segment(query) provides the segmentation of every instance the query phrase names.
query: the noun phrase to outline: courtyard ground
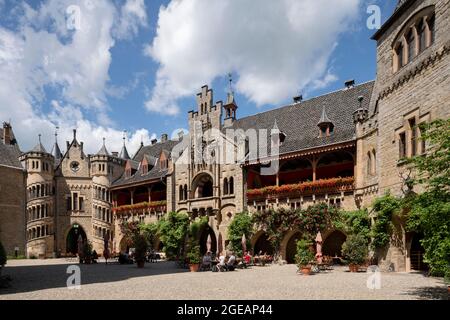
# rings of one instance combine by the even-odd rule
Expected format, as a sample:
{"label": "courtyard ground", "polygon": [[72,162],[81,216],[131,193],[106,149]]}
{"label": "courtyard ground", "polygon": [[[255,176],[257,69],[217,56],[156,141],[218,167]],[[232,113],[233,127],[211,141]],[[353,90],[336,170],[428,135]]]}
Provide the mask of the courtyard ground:
{"label": "courtyard ground", "polygon": [[77,265],[76,260],[52,259],[50,260],[10,260],[3,271],[3,275],[8,275],[13,279],[11,288],[0,290],[0,300],[13,299],[94,299],[154,299],[190,299],[197,300],[212,299],[216,300],[239,299],[265,299],[272,300],[287,299],[333,299],[346,300],[361,299],[368,300],[389,299],[393,300],[416,299],[447,299],[447,289],[442,279],[427,277],[420,273],[381,273],[381,289],[370,290],[367,286],[368,273],[348,273],[346,267],[337,267],[332,271],[309,276],[296,275],[296,267],[292,265],[257,267],[231,272],[218,273],[206,272],[191,273],[178,268],[171,262],[147,263],[144,269],[139,269],[134,265],[105,264],[81,265],[81,290],[67,290],[66,283],[68,278],[67,267],[73,264]]}

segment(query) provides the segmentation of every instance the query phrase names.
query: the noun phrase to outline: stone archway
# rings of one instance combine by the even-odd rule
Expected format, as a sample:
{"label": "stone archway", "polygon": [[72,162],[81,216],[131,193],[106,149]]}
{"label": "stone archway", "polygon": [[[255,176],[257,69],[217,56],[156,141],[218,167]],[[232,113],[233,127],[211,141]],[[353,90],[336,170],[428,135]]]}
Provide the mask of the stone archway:
{"label": "stone archway", "polygon": [[200,235],[199,244],[200,242],[200,251],[203,256],[207,251],[207,244],[208,236],[212,237],[211,238],[211,252],[216,254],[217,250],[217,241],[216,236],[212,228],[208,225],[203,228],[203,229]]}
{"label": "stone archway", "polygon": [[194,178],[191,189],[193,194],[193,198],[197,199],[199,198],[203,198],[212,197],[214,194],[214,190],[213,185],[214,187],[213,179],[211,175],[205,172],[198,174],[196,178]]}
{"label": "stone archway", "polygon": [[263,233],[260,233],[255,242],[253,248],[254,255],[258,255],[260,252],[264,254],[273,255],[275,250],[274,249],[271,243],[268,238],[267,234],[265,232],[261,232]]}
{"label": "stone archway", "polygon": [[342,246],[345,241],[347,237],[344,233],[338,230],[334,230],[326,237],[323,243],[322,250],[322,255],[325,256],[338,257],[342,257],[341,250],[342,250]]}
{"label": "stone archway", "polygon": [[66,253],[77,254],[78,252],[78,240],[81,235],[84,244],[87,240],[87,237],[85,232],[83,228],[78,224],[74,223],[72,226],[69,230],[66,237]]}
{"label": "stone archway", "polygon": [[303,237],[302,236],[300,232],[296,232],[290,236],[288,241],[287,241],[285,253],[285,259],[288,264],[292,264],[295,263],[295,257],[297,249],[297,241],[301,239]]}

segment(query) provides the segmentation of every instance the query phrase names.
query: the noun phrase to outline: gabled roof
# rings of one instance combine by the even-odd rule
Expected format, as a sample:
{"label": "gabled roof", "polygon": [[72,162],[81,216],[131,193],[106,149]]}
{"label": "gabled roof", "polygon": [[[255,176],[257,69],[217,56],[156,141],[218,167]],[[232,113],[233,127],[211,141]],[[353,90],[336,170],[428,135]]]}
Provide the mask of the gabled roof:
{"label": "gabled roof", "polygon": [[[374,84],[374,80],[348,89],[344,89],[280,108],[236,120],[230,128],[246,130],[250,129],[264,129],[268,131],[268,146],[270,146],[270,133],[276,122],[280,131],[286,135],[286,139],[280,147],[279,154],[284,154],[346,142],[355,140],[355,127],[353,119],[353,112],[361,106],[357,97],[365,97],[361,105],[368,109]],[[333,119],[334,129],[333,134],[328,137],[318,138],[317,119],[321,118],[324,108],[327,110],[326,115],[328,119]]]}
{"label": "gabled roof", "polygon": [[19,160],[21,153],[17,145],[6,145],[2,142],[0,142],[0,165],[23,169],[20,161]]}
{"label": "gabled roof", "polygon": [[[157,165],[161,153],[163,152],[169,156],[174,146],[175,146],[180,142],[178,141],[169,140],[162,143],[157,143],[153,145],[144,146],[140,148],[136,154],[133,159],[127,161],[132,167],[133,169],[137,170],[131,177],[127,177],[126,172],[123,173],[121,177],[112,184],[112,187],[118,187],[141,183],[145,183],[146,181],[150,181],[163,178],[167,175],[169,169],[161,169],[159,165]],[[144,158],[145,157],[147,161],[152,167],[147,174],[142,174],[142,171],[138,169],[140,164]]]}

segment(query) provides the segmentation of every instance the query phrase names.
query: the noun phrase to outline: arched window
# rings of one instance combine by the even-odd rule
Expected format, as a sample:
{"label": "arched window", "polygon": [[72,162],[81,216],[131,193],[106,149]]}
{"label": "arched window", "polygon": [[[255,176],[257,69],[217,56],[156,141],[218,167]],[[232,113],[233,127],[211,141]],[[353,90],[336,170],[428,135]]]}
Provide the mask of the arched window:
{"label": "arched window", "polygon": [[229,194],[234,194],[234,178],[232,177],[230,177],[229,182]]}
{"label": "arched window", "polygon": [[184,185],[184,199],[187,200],[188,200],[188,190],[187,185]]}
{"label": "arched window", "polygon": [[371,172],[372,168],[372,161],[371,152],[368,152],[367,155],[367,166],[366,171],[367,169],[367,175],[371,175],[372,171]]}
{"label": "arched window", "polygon": [[184,194],[183,187],[181,184],[179,187],[179,199],[180,201],[184,200]]}
{"label": "arched window", "polygon": [[397,47],[395,51],[396,59],[396,66],[395,71],[399,70],[404,65],[403,52],[404,47],[402,42],[400,42]]}
{"label": "arched window", "polygon": [[372,150],[372,174],[376,174],[377,168],[376,155],[376,151],[374,150]]}
{"label": "arched window", "polygon": [[416,28],[417,29],[419,45],[419,52],[422,52],[427,47],[426,40],[426,27],[423,19],[422,18]]}
{"label": "arched window", "polygon": [[229,194],[229,190],[228,179],[226,178],[224,179],[223,188],[223,193],[224,195],[228,195]]}
{"label": "arched window", "polygon": [[408,63],[412,61],[416,54],[415,55],[416,45],[414,28],[411,28],[406,37],[408,48]]}
{"label": "arched window", "polygon": [[435,16],[434,13],[428,21],[428,25],[430,37],[430,40],[429,45],[432,45],[435,41]]}

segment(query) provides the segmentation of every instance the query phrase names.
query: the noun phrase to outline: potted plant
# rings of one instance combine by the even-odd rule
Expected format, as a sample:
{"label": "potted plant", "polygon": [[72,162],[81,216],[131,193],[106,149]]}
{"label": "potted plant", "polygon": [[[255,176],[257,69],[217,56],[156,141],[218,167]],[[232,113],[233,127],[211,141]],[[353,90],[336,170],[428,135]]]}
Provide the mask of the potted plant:
{"label": "potted plant", "polygon": [[86,241],[83,247],[83,259],[85,264],[91,264],[92,260],[92,244],[88,241]]}
{"label": "potted plant", "polygon": [[311,242],[308,241],[304,239],[302,240],[297,241],[297,252],[295,258],[296,258],[296,262],[303,275],[309,275],[311,272],[311,263],[314,259],[314,254],[311,250]]}
{"label": "potted plant", "polygon": [[193,272],[197,272],[199,268],[201,262],[201,258],[200,247],[201,246],[196,245],[192,246],[186,256],[189,262],[190,271]]}
{"label": "potted plant", "polygon": [[366,260],[368,256],[368,246],[367,241],[365,237],[361,235],[350,235],[347,239],[342,246],[342,253],[345,260],[349,265],[350,272],[358,272],[359,268]]}
{"label": "potted plant", "polygon": [[2,273],[2,268],[3,268],[7,261],[7,256],[4,248],[1,242],[0,243],[0,278]]}
{"label": "potted plant", "polygon": [[137,264],[138,268],[143,268],[145,264],[146,256],[148,248],[148,244],[147,241],[143,235],[140,234],[135,237],[134,241],[135,251],[135,260]]}

